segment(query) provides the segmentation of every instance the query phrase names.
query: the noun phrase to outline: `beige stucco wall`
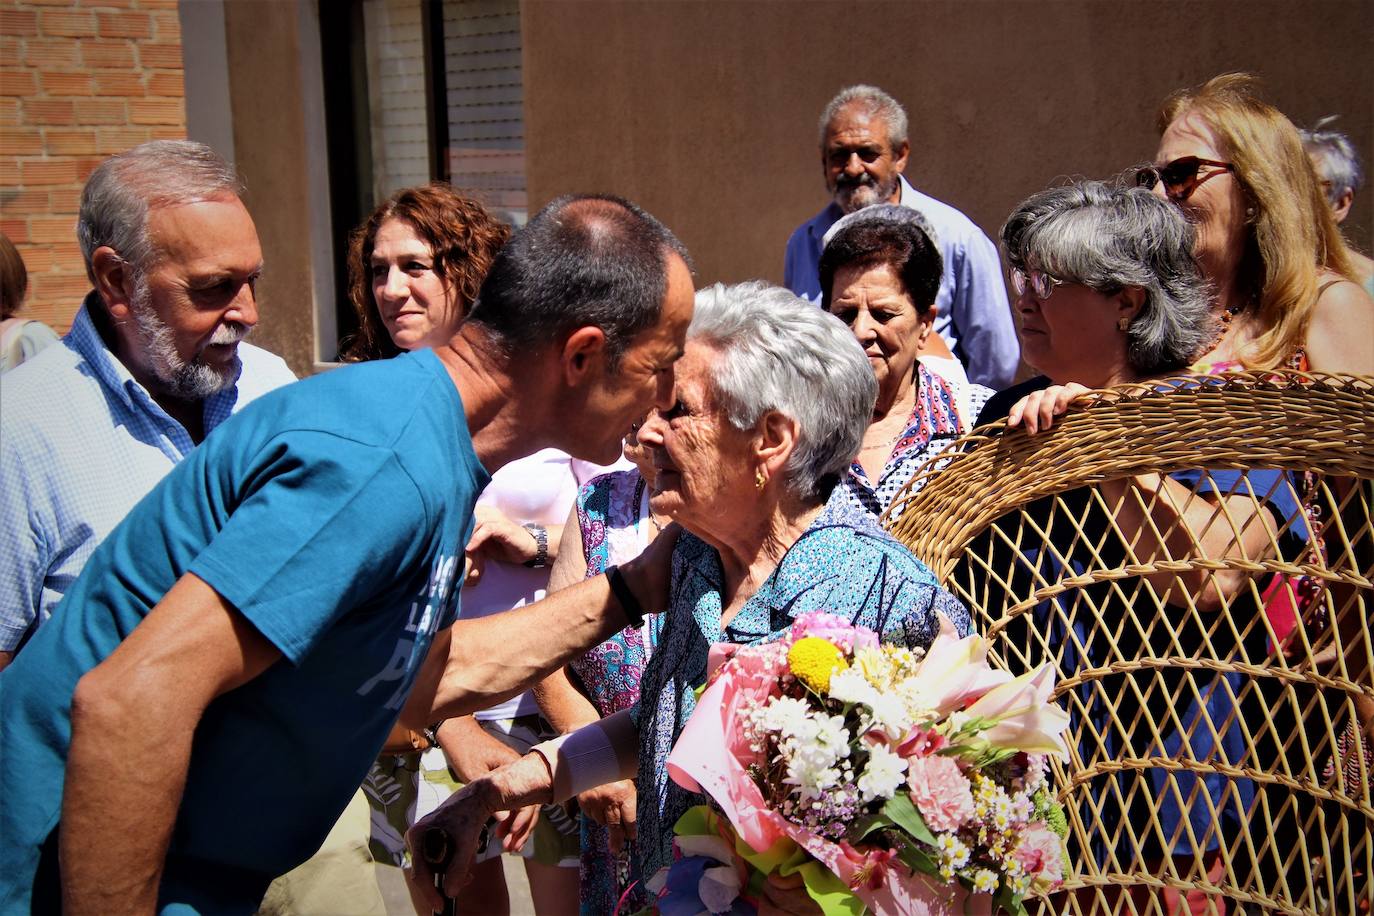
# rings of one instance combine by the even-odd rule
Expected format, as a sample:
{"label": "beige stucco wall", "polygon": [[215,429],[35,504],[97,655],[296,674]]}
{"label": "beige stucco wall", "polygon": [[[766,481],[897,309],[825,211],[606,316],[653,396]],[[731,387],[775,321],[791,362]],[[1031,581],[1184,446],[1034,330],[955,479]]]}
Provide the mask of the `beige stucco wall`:
{"label": "beige stucco wall", "polygon": [[[817,150],[816,118],[838,87],[855,82],[877,83],[903,101],[911,117],[913,152],[907,173],[917,187],[964,210],[991,234],[1018,200],[1066,176],[1103,177],[1152,157],[1155,148],[1154,111],[1167,92],[1236,68],[1261,74],[1271,100],[1301,125],[1336,112],[1369,166],[1374,149],[1374,4],[1366,0],[1223,0],[1143,3],[1112,0],[909,0],[891,3],[640,0],[523,0],[528,178],[532,208],[565,191],[612,191],[638,201],[678,232],[696,257],[699,280],[782,279],[782,251],[790,231],[826,203]],[[1368,251],[1371,241],[1371,189],[1364,190],[1353,218],[1355,241]]]}
{"label": "beige stucco wall", "polygon": [[224,27],[232,117],[235,163],[248,188],[244,201],[255,218],[264,254],[264,273],[258,288],[261,318],[252,341],[282,356],[299,375],[311,373],[315,359],[314,277],[312,272],[310,170],[325,168],[323,161],[312,161],[307,152],[306,125],[302,99],[301,18],[297,3],[275,0],[234,0],[224,3]]}

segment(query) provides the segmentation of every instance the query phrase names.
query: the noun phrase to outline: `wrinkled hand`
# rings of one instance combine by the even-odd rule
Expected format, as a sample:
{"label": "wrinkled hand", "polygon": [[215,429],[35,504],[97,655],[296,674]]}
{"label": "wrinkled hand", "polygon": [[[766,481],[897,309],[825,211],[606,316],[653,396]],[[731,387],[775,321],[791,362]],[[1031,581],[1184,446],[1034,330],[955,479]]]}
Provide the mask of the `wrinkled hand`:
{"label": "wrinkled hand", "polygon": [[437,732],[438,741],[450,766],[460,781],[467,783],[477,780],[500,767],[518,760],[522,755],[485,731],[472,715],[445,720]]}
{"label": "wrinkled hand", "polygon": [[[497,812],[527,807],[552,800],[551,776],[544,760],[537,754],[530,754],[465,786],[433,812],[415,823],[406,834],[407,845],[411,853],[412,865],[406,876],[413,896],[434,911],[442,910],[445,897],[453,898],[467,881],[483,828]],[[435,886],[435,874],[424,854],[424,837],[432,829],[438,829],[447,837],[449,848],[453,853],[443,877],[443,896]],[[509,836],[515,833],[515,827],[507,827]]]}
{"label": "wrinkled hand", "polygon": [[499,511],[486,506],[478,506],[475,511],[476,523],[473,534],[465,549],[468,561],[464,585],[473,586],[481,579],[486,561],[493,560],[515,564],[521,564],[536,557],[538,546],[534,534]]}
{"label": "wrinkled hand", "polygon": [[[411,896],[430,912],[443,911],[445,898],[453,898],[467,881],[483,829],[495,811],[498,795],[491,787],[489,780],[480,780],[466,785],[430,814],[416,822],[406,833],[406,841],[411,857],[411,867],[405,872]],[[433,828],[447,836],[448,848],[452,853],[444,877],[442,897],[436,886],[433,867],[426,857],[425,835]]]}
{"label": "wrinkled hand", "polygon": [[622,780],[590,789],[578,795],[577,800],[580,809],[595,821],[607,828],[609,846],[612,853],[619,854],[624,847],[624,842],[636,840],[637,834],[637,793],[635,783],[631,780]]}
{"label": "wrinkled hand", "polygon": [[1092,390],[1078,383],[1070,383],[1066,385],[1053,385],[1041,391],[1033,392],[1020,400],[1009,412],[1006,422],[1008,428],[1024,425],[1027,435],[1033,435],[1039,431],[1052,428],[1054,417],[1063,414],[1071,402],[1076,398]]}
{"label": "wrinkled hand", "polygon": [[769,874],[763,886],[764,898],[760,903],[758,912],[759,916],[780,916],[785,913],[794,916],[811,916],[824,913],[822,909],[807,893],[801,874],[795,874],[785,877],[774,874]]}
{"label": "wrinkled hand", "polygon": [[[463,782],[472,782],[505,765],[521,759],[519,753],[485,731],[473,716],[465,716],[444,721],[437,733],[440,747],[455,775]],[[522,848],[532,833],[538,821],[540,805],[530,805],[511,812],[498,812],[494,816],[497,823],[495,835],[501,840],[503,851],[514,852]]]}

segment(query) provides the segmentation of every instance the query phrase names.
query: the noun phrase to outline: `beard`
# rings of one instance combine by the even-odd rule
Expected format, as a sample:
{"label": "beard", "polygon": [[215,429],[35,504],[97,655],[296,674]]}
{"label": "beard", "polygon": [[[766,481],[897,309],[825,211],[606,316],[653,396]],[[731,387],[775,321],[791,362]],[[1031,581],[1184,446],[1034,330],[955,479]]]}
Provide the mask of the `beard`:
{"label": "beard", "polygon": [[[161,393],[186,401],[201,401],[234,385],[239,375],[241,363],[237,356],[225,367],[217,368],[202,362],[199,353],[189,361],[183,359],[178,352],[172,330],[158,316],[151,302],[151,293],[145,279],[141,277],[135,280],[134,294],[130,303],[138,335],[151,371]],[[250,327],[232,321],[218,326],[206,345],[238,344],[247,336]]]}
{"label": "beard", "polygon": [[833,193],[833,199],[845,214],[852,213],[864,208],[889,201],[896,194],[898,187],[898,178],[896,173],[882,183],[866,172],[857,178],[841,176],[837,179]]}

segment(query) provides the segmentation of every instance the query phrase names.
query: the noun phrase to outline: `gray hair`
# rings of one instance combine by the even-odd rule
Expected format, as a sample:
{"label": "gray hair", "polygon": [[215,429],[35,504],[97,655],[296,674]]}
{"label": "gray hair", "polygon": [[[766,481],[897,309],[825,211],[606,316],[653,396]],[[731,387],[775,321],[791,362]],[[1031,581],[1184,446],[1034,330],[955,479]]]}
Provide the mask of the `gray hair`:
{"label": "gray hair", "polygon": [[911,225],[924,234],[937,249],[939,248],[939,236],[924,213],[911,207],[899,204],[883,203],[863,208],[843,216],[830,227],[823,236],[822,243],[823,250],[840,233],[853,226],[868,224],[880,224]]}
{"label": "gray hair", "polygon": [[1299,131],[1306,152],[1312,158],[1320,179],[1326,182],[1325,193],[1332,207],[1337,205],[1341,196],[1348,190],[1353,194],[1358,192],[1365,182],[1358,155],[1348,136],[1336,130],[1326,129],[1336,118],[1329,116],[1318,120],[1312,129]]}
{"label": "gray hair", "polygon": [[819,119],[819,145],[825,146],[827,130],[840,111],[852,104],[860,106],[869,116],[881,118],[886,124],[889,144],[895,150],[908,140],[908,119],[904,108],[891,96],[877,87],[860,84],[842,89],[827,105]]}
{"label": "gray hair", "polygon": [[1136,371],[1148,375],[1183,369],[1191,363],[1213,331],[1209,292],[1193,254],[1195,231],[1177,207],[1142,188],[1112,187],[1097,181],[1083,181],[1037,193],[1018,206],[1001,229],[1001,239],[1010,265],[1017,270],[1039,269],[1061,280],[1080,283],[1103,293],[1113,293],[1132,286],[1144,290],[1146,300],[1127,330],[1129,362]]}
{"label": "gray hair", "polygon": [[876,378],[860,345],[842,321],[782,288],[754,281],[729,286],[718,284],[698,291],[687,339],[716,347],[721,356],[711,375],[714,392],[732,426],[750,431],[764,414],[775,409],[798,425],[798,442],[786,465],[787,486],[800,500],[823,501],[859,452],[877,397]]}
{"label": "gray hair", "polygon": [[133,267],[136,274],[145,273],[161,257],[149,237],[146,220],[151,209],[243,195],[244,186],[235,169],[206,144],[187,140],[158,140],[147,142],[105,159],[91,174],[83,190],[77,226],[77,235],[89,275],[93,282],[92,260],[95,249],[108,245]]}

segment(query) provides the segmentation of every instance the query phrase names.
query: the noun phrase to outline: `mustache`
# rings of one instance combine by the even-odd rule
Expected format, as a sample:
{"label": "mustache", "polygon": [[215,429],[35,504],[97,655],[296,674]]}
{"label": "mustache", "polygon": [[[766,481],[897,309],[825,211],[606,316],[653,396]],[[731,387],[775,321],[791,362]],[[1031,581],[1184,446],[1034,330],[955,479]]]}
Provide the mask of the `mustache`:
{"label": "mustache", "polygon": [[850,189],[877,185],[876,179],[870,174],[866,172],[859,176],[854,176],[842,175],[837,177],[836,182],[837,189]]}
{"label": "mustache", "polygon": [[247,337],[251,330],[250,326],[237,322],[226,322],[218,327],[213,333],[207,345],[232,345],[240,343]]}

